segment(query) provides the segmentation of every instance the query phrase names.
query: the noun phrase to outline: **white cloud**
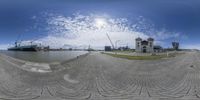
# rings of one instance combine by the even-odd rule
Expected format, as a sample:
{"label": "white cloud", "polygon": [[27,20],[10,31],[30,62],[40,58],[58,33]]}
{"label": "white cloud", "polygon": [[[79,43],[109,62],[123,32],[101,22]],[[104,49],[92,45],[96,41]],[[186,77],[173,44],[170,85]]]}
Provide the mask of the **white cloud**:
{"label": "white cloud", "polygon": [[[123,46],[128,44],[129,47],[134,48],[135,44],[135,38],[140,37],[145,39],[150,36],[156,39],[156,43],[160,43],[164,44],[162,40],[175,37],[177,37],[181,34],[175,33],[171,33],[164,29],[160,31],[158,31],[154,30],[153,25],[148,23],[143,17],[139,17],[139,19],[137,23],[135,23],[131,24],[133,25],[127,24],[131,22],[126,18],[113,18],[107,15],[104,15],[100,16],[92,14],[88,15],[75,14],[72,16],[66,16],[55,14],[50,13],[48,17],[48,13],[44,13],[47,19],[47,27],[48,33],[47,37],[39,38],[36,42],[42,43],[44,45],[48,45],[53,48],[59,48],[65,46],[75,47],[82,48],[87,48],[89,45],[94,48],[102,48],[106,45],[111,45],[106,35],[108,33],[110,37],[114,44],[115,44],[116,41],[120,40],[120,41],[117,46],[123,45]],[[31,18],[35,19],[38,17],[34,16]],[[146,31],[141,31],[141,30],[145,30]]]}
{"label": "white cloud", "polygon": [[65,45],[72,45],[78,47],[82,46],[84,47],[88,47],[86,46],[90,45],[95,48],[99,47],[103,47],[106,45],[110,45],[110,43],[106,35],[108,33],[111,38],[113,42],[113,43],[118,40],[119,40],[125,44],[129,44],[129,46],[134,47],[135,43],[135,38],[140,37],[145,38],[149,37],[143,33],[134,31],[130,28],[128,27],[127,22],[128,20],[125,18],[116,18],[116,19],[105,16],[101,16],[91,15],[87,16],[81,15],[78,14],[73,17],[57,16],[49,18],[48,21],[49,29],[48,27],[49,33],[47,37],[39,39],[40,42],[41,40],[44,44],[53,46],[54,47],[61,47]]}
{"label": "white cloud", "polygon": [[38,17],[36,16],[32,16],[31,19],[36,19]]}
{"label": "white cloud", "polygon": [[9,47],[11,46],[8,44],[0,44],[0,50],[7,50],[8,46]]}
{"label": "white cloud", "polygon": [[171,38],[179,38],[180,37],[180,33],[176,33],[167,31],[166,29],[162,29],[161,31],[157,31],[156,33],[152,34],[152,38],[153,37],[158,40],[163,40]]}
{"label": "white cloud", "polygon": [[199,49],[200,51],[200,44],[188,44],[183,46],[182,47],[182,48],[187,49]]}

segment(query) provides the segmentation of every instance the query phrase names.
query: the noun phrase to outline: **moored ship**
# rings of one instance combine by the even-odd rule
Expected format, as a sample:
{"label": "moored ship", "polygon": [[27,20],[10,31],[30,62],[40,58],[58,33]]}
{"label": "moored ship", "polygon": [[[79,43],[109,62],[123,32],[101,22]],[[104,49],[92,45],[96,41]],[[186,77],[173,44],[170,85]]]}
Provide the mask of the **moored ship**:
{"label": "moored ship", "polygon": [[15,42],[15,46],[13,47],[8,48],[9,51],[36,51],[34,52],[39,51],[41,50],[41,46],[39,46],[36,44],[32,44],[32,43],[29,45],[21,45],[21,43]]}

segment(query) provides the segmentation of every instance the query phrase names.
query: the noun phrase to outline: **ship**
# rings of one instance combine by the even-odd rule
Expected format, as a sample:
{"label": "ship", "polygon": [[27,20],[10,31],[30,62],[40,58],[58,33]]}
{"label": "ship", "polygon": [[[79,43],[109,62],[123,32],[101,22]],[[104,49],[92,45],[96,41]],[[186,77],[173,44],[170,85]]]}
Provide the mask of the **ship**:
{"label": "ship", "polygon": [[8,48],[8,51],[32,51],[36,52],[41,50],[41,47],[35,44],[32,44],[32,43],[29,45],[21,45],[21,43],[17,42],[15,42],[15,46],[13,47]]}
{"label": "ship", "polygon": [[19,40],[22,34],[19,34],[19,35],[16,41],[15,42],[13,47],[10,47],[6,49],[9,51],[31,51],[35,52],[40,51],[49,51],[50,50],[50,46],[45,46],[40,43],[34,42],[38,39],[31,40],[29,41],[25,41]]}

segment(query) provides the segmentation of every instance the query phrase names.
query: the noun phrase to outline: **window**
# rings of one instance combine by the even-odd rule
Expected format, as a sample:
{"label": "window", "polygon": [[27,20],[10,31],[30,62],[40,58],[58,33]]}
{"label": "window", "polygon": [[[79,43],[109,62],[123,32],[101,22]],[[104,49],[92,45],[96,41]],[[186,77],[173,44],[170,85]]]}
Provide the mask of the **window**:
{"label": "window", "polygon": [[150,41],[150,47],[152,47],[152,43]]}

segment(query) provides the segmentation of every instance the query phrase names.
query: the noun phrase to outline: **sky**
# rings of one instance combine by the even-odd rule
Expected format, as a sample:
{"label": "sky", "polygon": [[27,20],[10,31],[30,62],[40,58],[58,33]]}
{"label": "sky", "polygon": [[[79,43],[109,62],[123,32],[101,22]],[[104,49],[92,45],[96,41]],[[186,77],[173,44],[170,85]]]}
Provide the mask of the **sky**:
{"label": "sky", "polygon": [[175,41],[180,42],[180,48],[200,49],[200,39],[199,41],[200,33],[200,1],[198,0],[128,0],[16,0],[0,0],[0,49],[6,49],[14,44],[15,41],[23,41],[24,45],[27,45],[29,41],[33,41],[36,43],[41,43],[44,45],[49,45],[53,48],[66,48],[70,47],[77,48],[87,48],[89,45],[93,48],[102,48],[106,45],[111,45],[106,35],[107,34],[109,35],[114,45],[121,46],[125,46],[127,45],[132,48],[135,48],[135,38],[140,37],[145,39],[149,37],[154,37],[156,45],[160,45],[166,48],[171,47],[171,42]]}

